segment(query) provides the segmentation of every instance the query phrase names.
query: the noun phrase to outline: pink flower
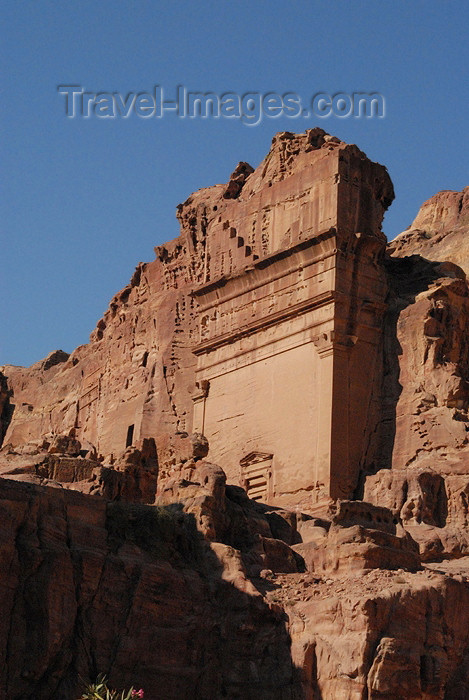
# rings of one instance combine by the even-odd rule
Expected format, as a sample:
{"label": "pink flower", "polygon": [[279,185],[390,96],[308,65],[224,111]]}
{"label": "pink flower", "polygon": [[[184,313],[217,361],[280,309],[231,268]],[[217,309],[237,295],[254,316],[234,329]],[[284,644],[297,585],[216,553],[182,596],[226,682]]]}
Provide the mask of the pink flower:
{"label": "pink flower", "polygon": [[142,688],[137,691],[136,690],[132,690],[132,697],[136,697],[143,698],[144,696],[144,691]]}

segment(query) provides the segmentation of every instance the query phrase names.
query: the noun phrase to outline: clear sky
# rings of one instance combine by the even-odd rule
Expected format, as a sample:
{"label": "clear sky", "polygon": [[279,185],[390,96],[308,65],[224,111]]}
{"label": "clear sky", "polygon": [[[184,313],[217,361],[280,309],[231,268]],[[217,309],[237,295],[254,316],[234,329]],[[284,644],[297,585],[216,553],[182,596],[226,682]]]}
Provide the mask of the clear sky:
{"label": "clear sky", "polygon": [[[267,152],[274,132],[286,130],[300,132],[317,125],[364,150],[370,158],[386,165],[396,188],[396,199],[385,219],[384,230],[390,239],[410,224],[422,202],[441,189],[460,189],[468,183],[468,40],[469,11],[467,2],[330,0],[318,1],[253,0],[189,2],[145,0],[2,1],[2,76],[0,114],[3,169],[1,192],[1,306],[0,363],[31,365],[58,347],[69,352],[86,341],[112,296],[128,282],[137,262],[154,260],[153,247],[179,234],[174,209],[196,189],[226,181],[240,159],[257,166]],[[140,117],[133,111],[128,118],[66,118],[65,97],[57,92],[58,85],[79,85],[89,92],[151,92],[156,84],[162,86],[168,99],[174,99],[179,84],[191,91],[222,93],[297,93],[305,104],[316,93],[378,92],[386,98],[385,118],[267,116],[255,127],[235,118],[183,119],[170,112],[161,119]]]}

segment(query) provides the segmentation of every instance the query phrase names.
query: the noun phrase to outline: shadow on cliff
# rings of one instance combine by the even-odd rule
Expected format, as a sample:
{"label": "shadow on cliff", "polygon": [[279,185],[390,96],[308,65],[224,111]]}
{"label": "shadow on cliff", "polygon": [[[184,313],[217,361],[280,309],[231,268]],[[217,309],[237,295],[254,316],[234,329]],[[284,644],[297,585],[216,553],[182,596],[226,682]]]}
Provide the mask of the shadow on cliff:
{"label": "shadow on cliff", "polygon": [[7,377],[0,371],[0,448],[2,447],[4,438],[12,419],[15,407],[15,405],[11,403],[10,399],[12,395],[12,391],[8,388]]}
{"label": "shadow on cliff", "polygon": [[198,532],[194,515],[181,512],[177,506],[162,507],[105,502],[91,495],[0,479],[0,514],[5,518],[0,540],[3,561],[4,611],[0,632],[0,652],[4,668],[0,682],[0,698],[19,700],[75,700],[81,696],[85,681],[94,681],[99,673],[107,674],[111,685],[118,688],[144,687],[146,700],[214,700],[225,698],[244,700],[321,700],[316,692],[314,648],[306,656],[306,669],[297,669],[293,662],[286,613],[279,605],[268,605],[247,578],[240,577],[236,550],[220,543],[209,542]]}
{"label": "shadow on cliff", "polygon": [[451,264],[430,261],[419,255],[398,258],[387,255],[384,260],[389,286],[387,302],[388,307],[384,317],[384,327],[382,357],[383,366],[381,389],[381,416],[376,432],[373,436],[374,444],[371,450],[372,457],[361,472],[354,496],[358,500],[362,499],[366,477],[384,468],[391,469],[396,432],[397,406],[403,388],[400,382],[400,367],[399,358],[402,354],[403,350],[398,338],[398,324],[402,312],[415,302],[417,296],[428,289],[433,283],[442,278],[442,266]]}

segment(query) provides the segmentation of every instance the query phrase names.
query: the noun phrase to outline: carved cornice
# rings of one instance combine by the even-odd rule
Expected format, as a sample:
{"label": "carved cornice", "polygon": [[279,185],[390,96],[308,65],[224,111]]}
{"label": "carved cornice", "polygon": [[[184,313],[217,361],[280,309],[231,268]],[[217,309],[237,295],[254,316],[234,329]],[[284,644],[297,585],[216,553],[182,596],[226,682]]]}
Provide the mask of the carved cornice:
{"label": "carved cornice", "polygon": [[313,309],[335,302],[338,294],[332,291],[328,291],[321,294],[278,311],[260,319],[255,320],[238,328],[234,331],[225,333],[202,342],[195,346],[192,351],[197,356],[214,350],[224,345],[230,344],[242,338],[270,327],[291,318],[305,313]]}

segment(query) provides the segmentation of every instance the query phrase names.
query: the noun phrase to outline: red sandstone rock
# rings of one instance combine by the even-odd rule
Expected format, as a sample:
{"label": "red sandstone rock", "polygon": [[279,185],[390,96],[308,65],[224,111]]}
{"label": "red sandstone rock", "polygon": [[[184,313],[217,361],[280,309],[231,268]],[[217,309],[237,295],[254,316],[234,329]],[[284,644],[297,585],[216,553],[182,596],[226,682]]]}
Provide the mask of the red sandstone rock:
{"label": "red sandstone rock", "polygon": [[61,435],[55,437],[52,441],[48,449],[49,454],[61,454],[73,456],[79,456],[81,449],[81,443],[76,438],[69,436],[65,436]]}
{"label": "red sandstone rock", "polygon": [[448,261],[455,263],[469,273],[469,250],[467,242],[467,230],[469,226],[469,186],[459,192],[446,190],[438,193],[424,203],[410,227],[395,238],[389,245],[390,254],[401,257],[418,254],[427,259],[441,262]]}
{"label": "red sandstone rock", "polygon": [[403,527],[399,519],[387,508],[374,506],[369,503],[357,501],[342,501],[337,504],[335,513],[331,514],[331,522],[321,521],[321,526],[314,521],[315,525],[309,528],[301,527],[300,532],[302,542],[292,547],[304,558],[308,571],[322,574],[334,575],[373,569],[404,569],[416,572],[420,567],[419,547]]}
{"label": "red sandstone rock", "polygon": [[[88,457],[64,455],[54,451],[51,454],[49,442],[39,445],[33,443],[16,449],[6,445],[0,452],[0,476],[44,486],[52,486],[79,491],[112,500],[119,500],[138,503],[153,503],[155,498],[158,468],[154,441],[144,440],[141,449],[131,448],[124,453],[121,459],[116,460],[115,468],[102,466],[89,450],[85,453]],[[61,438],[55,441],[55,445],[68,448],[70,440]]]}
{"label": "red sandstone rock", "polygon": [[[293,584],[277,599],[287,605],[292,633],[292,657],[302,672],[306,691],[303,697],[311,700],[316,697],[332,700],[339,698],[368,698],[376,700],[456,698],[462,700],[467,692],[468,672],[466,644],[467,633],[459,613],[467,603],[468,589],[466,585],[426,572],[416,574],[373,571],[356,579],[350,577],[321,581],[311,590],[305,582],[290,593]],[[309,690],[316,684],[319,690]],[[452,642],[447,646],[449,633]]]}
{"label": "red sandstone rock", "polygon": [[[178,207],[181,236],[156,249],[156,261],[138,265],[129,285],[114,297],[87,344],[69,355],[58,350],[30,368],[4,367],[0,376],[1,475],[26,484],[0,480],[2,601],[0,652],[6,672],[0,680],[0,697],[68,698],[79,694],[78,676],[109,672],[113,685],[140,683],[150,698],[210,697],[277,698],[461,699],[469,696],[468,568],[463,559],[469,551],[469,354],[467,340],[469,289],[463,270],[469,270],[467,188],[462,193],[442,192],[424,204],[412,227],[389,245],[387,258],[380,220],[395,195],[385,169],[319,128],[300,135],[284,132],[274,137],[271,151],[256,170],[240,162],[227,184],[199,190]],[[371,503],[345,500],[330,508],[330,499],[361,496]],[[441,569],[418,571],[421,561]]]}
{"label": "red sandstone rock", "polygon": [[287,633],[282,616],[270,610],[243,574],[239,556],[223,544],[210,547],[191,535],[190,521],[156,508],[112,504],[68,491],[51,490],[0,480],[0,507],[3,526],[0,535],[0,566],[3,573],[0,584],[2,615],[0,619],[0,697],[33,698],[43,700],[79,697],[85,679],[106,671],[113,686],[122,687],[139,683],[149,700],[234,696],[275,698],[280,688],[288,698],[295,683]]}
{"label": "red sandstone rock", "polygon": [[[442,192],[424,204],[411,230],[402,234],[388,246],[393,256],[387,263],[391,290],[385,332],[382,421],[375,435],[375,466],[387,467],[365,478],[364,499],[389,507],[401,517],[406,528],[419,543],[422,557],[425,561],[461,556],[468,551],[467,512],[469,437],[469,360],[467,345],[467,330],[469,322],[469,289],[463,269],[469,269],[469,253],[465,246],[468,230],[467,188],[461,193]],[[426,230],[425,236],[414,230],[419,227]],[[443,261],[456,260],[460,266]]]}
{"label": "red sandstone rock", "polygon": [[224,542],[207,543],[198,536],[190,515],[148,506],[113,503],[65,490],[45,489],[2,479],[0,483],[0,568],[0,600],[3,612],[0,621],[0,697],[33,697],[37,700],[76,698],[83,688],[82,679],[94,678],[98,672],[107,672],[114,687],[142,686],[149,700],[232,697],[268,700],[321,697],[325,700],[359,697],[380,698],[465,698],[469,690],[468,567],[446,568],[446,575],[428,570],[416,573],[377,570],[353,576],[300,573],[278,574],[264,570],[264,578],[249,578],[242,551]]}
{"label": "red sandstone rock", "polygon": [[[165,436],[194,431],[207,435],[211,445],[211,460],[222,464],[231,481],[247,487],[251,494],[281,505],[354,495],[363,453],[377,416],[366,409],[366,396],[374,391],[375,375],[367,369],[377,364],[387,284],[384,269],[379,265],[386,241],[380,227],[384,212],[395,196],[386,168],[370,161],[356,146],[348,145],[316,128],[299,135],[283,132],[274,137],[269,154],[254,171],[247,163],[239,163],[227,184],[199,190],[177,208],[181,231],[179,238],[156,249],[156,261],[138,265],[129,285],[115,296],[86,346],[78,347],[68,358],[59,352],[29,368],[4,367],[12,393],[9,405],[15,408],[5,439],[15,447],[48,434],[75,434],[78,440],[91,442],[110,465],[118,453],[145,438],[154,438],[164,453]],[[296,411],[298,391],[309,395],[300,412]],[[159,478],[166,478],[163,458]],[[346,402],[337,398],[349,392]]]}
{"label": "red sandstone rock", "polygon": [[269,569],[275,572],[296,572],[304,569],[302,558],[288,545],[295,539],[296,525],[294,514],[279,516],[283,523],[282,528],[266,508],[247,498],[245,494],[233,487],[226,488],[226,475],[221,468],[203,460],[195,462],[191,460],[182,464],[173,471],[174,475],[173,479],[168,479],[157,494],[156,503],[162,505],[178,504],[184,512],[193,516],[195,525],[208,541],[221,541],[242,551],[246,567],[250,574],[257,573],[263,569]]}

